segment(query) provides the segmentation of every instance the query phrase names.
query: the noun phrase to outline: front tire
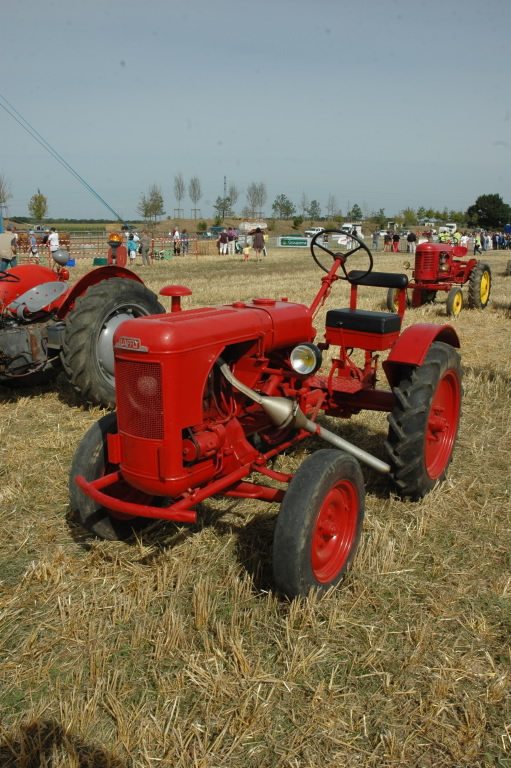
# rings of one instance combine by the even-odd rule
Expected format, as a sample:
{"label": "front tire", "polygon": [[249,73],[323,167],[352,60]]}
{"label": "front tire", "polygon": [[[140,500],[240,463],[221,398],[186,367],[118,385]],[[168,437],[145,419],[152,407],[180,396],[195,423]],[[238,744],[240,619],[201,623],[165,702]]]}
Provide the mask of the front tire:
{"label": "front tire", "polygon": [[422,365],[407,371],[397,387],[393,389],[396,399],[396,405],[388,417],[389,425],[388,439],[385,444],[393,469],[392,476],[400,497],[419,500],[434,487],[436,483],[444,479],[451,459],[456,439],[461,409],[462,385],[462,372],[459,355],[453,347],[442,342],[433,342]]}
{"label": "front tire", "polygon": [[116,329],[123,320],[135,317],[161,313],[165,311],[154,293],[137,281],[124,278],[111,278],[89,287],[85,294],[77,299],[74,307],[67,317],[62,349],[62,364],[73,387],[86,402],[108,408],[115,408],[115,400],[113,336]]}
{"label": "front tire", "polygon": [[491,270],[488,264],[478,262],[472,271],[469,280],[468,305],[472,308],[484,309],[488,305],[490,297],[492,281],[491,274]]}
{"label": "front tire", "polygon": [[[131,517],[119,515],[101,506],[82,492],[75,483],[75,478],[80,475],[90,482],[116,470],[116,466],[109,463],[107,459],[107,435],[117,433],[117,414],[113,412],[102,417],[89,429],[80,442],[72,462],[69,483],[70,505],[74,517],[84,528],[100,538],[113,541],[126,539],[135,531],[139,530],[151,521],[147,518]],[[114,497],[148,504],[148,496],[121,482],[108,487],[108,493]]]}
{"label": "front tire", "polygon": [[451,317],[456,318],[460,314],[463,304],[463,295],[462,290],[458,287],[453,287],[449,292],[447,298],[447,314]]}
{"label": "front tire", "polygon": [[305,597],[312,588],[321,593],[340,582],[353,561],[359,542],[363,523],[365,493],[362,472],[356,459],[343,451],[325,449],[317,451],[303,462],[291,482],[281,505],[275,528],[273,547],[273,573],[276,587],[290,598]]}

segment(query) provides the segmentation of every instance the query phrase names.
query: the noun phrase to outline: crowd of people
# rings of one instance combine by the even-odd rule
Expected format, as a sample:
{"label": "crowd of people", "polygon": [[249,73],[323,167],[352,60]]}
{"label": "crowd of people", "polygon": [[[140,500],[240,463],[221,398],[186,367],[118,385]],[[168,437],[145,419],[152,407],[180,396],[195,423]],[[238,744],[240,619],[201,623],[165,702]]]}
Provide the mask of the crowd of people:
{"label": "crowd of people", "polygon": [[[437,233],[435,229],[422,232],[409,232],[402,235],[398,232],[389,230],[383,236],[383,252],[392,252],[396,253],[402,250],[401,245],[403,240],[406,244],[406,252],[415,254],[418,242],[436,242],[464,246],[469,250],[472,246],[475,254],[490,250],[498,250],[511,249],[511,233],[500,231],[489,232],[482,230],[472,232],[466,231],[444,231]],[[377,252],[380,248],[380,230],[372,232],[372,249]]]}

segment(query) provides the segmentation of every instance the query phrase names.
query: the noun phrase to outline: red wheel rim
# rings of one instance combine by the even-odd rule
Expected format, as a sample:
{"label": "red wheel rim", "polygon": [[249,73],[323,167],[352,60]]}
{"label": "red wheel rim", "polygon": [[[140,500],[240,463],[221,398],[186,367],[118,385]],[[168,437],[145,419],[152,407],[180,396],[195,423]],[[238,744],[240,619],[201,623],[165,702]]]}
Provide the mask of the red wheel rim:
{"label": "red wheel rim", "polygon": [[426,470],[429,477],[434,480],[440,477],[448,465],[452,452],[457,431],[460,403],[460,385],[457,375],[452,371],[448,371],[440,381],[434,395],[426,427],[425,446],[425,458]]}
{"label": "red wheel rim", "polygon": [[314,529],[312,539],[311,562],[315,579],[321,583],[327,583],[333,580],[342,570],[345,565],[351,550],[357,527],[359,503],[356,487],[351,483],[345,480],[338,483],[329,491],[322,504]]}

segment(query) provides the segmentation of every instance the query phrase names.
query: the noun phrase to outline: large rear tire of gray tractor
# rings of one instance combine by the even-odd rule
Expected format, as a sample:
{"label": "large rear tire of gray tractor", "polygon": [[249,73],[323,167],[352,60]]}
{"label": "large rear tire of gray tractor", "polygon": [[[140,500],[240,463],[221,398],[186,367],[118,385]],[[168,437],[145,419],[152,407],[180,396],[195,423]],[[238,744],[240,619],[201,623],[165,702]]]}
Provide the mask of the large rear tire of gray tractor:
{"label": "large rear tire of gray tractor", "polygon": [[420,499],[445,477],[452,455],[456,439],[461,409],[462,387],[462,372],[459,355],[455,349],[446,343],[436,341],[432,344],[422,365],[411,369],[406,369],[402,379],[393,390],[396,400],[393,411],[388,415],[389,427],[388,438],[385,445],[392,467],[392,477],[398,493],[403,498]]}
{"label": "large rear tire of gray tractor", "polygon": [[[116,470],[117,466],[108,463],[106,450],[107,434],[117,433],[117,416],[114,412],[107,414],[97,421],[86,433],[80,442],[72,462],[69,481],[70,506],[74,517],[84,528],[100,538],[114,541],[125,539],[152,521],[148,518],[119,516],[114,512],[103,507],[83,493],[75,483],[75,478],[80,475],[90,482]],[[122,482],[108,486],[108,494],[129,501],[152,505],[153,499]]]}
{"label": "large rear tire of gray tractor", "polygon": [[154,293],[137,281],[125,278],[111,278],[90,287],[85,294],[77,299],[74,307],[67,317],[61,357],[64,369],[73,387],[86,402],[109,408],[115,408],[113,335],[118,325],[126,319],[154,314],[160,314],[165,311]]}
{"label": "large rear tire of gray tractor", "polygon": [[488,264],[478,262],[470,274],[468,296],[468,306],[472,308],[484,309],[488,305],[490,297],[492,281],[491,274],[491,270]]}
{"label": "large rear tire of gray tractor", "polygon": [[291,482],[282,502],[275,527],[273,546],[273,571],[275,584],[279,591],[291,598],[306,597],[311,589],[321,593],[340,583],[354,558],[360,539],[364,515],[365,495],[363,475],[358,460],[341,450],[322,449],[315,452],[302,463]]}

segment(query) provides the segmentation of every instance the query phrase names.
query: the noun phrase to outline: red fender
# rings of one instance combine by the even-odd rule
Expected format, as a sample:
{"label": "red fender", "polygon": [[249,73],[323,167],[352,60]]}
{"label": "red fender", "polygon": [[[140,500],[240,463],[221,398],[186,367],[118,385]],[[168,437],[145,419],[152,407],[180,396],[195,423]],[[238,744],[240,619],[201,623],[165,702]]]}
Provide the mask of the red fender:
{"label": "red fender", "polygon": [[62,320],[73,307],[76,300],[79,296],[83,295],[90,286],[97,284],[107,279],[116,278],[130,279],[143,284],[143,280],[135,273],[129,269],[119,266],[112,265],[97,268],[88,272],[75,283],[69,292],[64,295],[57,312],[59,318]]}
{"label": "red fender", "polygon": [[459,338],[454,328],[450,325],[436,325],[419,323],[409,327],[401,334],[392,349],[388,358],[382,365],[391,386],[397,386],[400,378],[399,374],[400,368],[404,365],[421,366],[429,349],[434,341],[441,341],[459,349],[460,345]]}

